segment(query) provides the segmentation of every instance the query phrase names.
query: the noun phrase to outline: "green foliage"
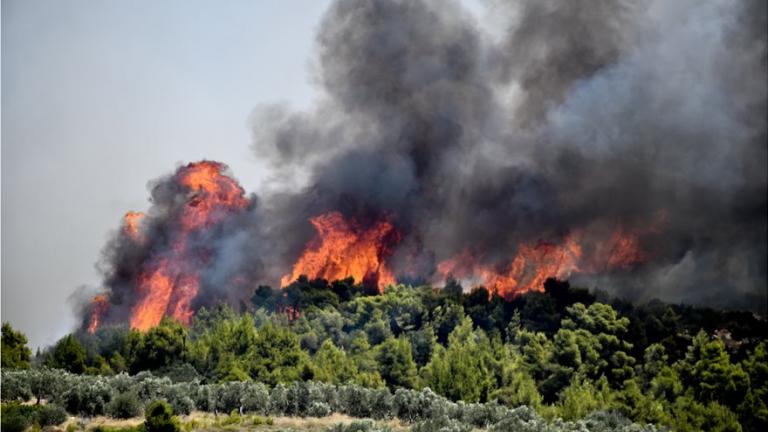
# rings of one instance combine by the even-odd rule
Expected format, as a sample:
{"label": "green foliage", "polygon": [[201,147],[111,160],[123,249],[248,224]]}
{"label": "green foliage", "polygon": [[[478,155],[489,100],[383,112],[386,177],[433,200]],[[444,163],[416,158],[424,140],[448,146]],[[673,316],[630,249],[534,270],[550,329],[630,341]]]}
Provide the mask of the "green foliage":
{"label": "green foliage", "polygon": [[348,280],[331,282],[302,278],[285,291],[260,286],[252,300],[256,310],[236,312],[226,305],[198,311],[190,329],[168,319],[144,334],[119,325],[100,328],[95,334],[78,333],[66,336],[38,357],[47,368],[24,370],[24,336],[4,324],[2,387],[2,401],[28,401],[63,405],[72,415],[130,415],[132,408],[118,414],[122,405],[142,405],[163,398],[177,415],[197,409],[217,413],[318,416],[333,412],[378,419],[399,416],[424,428],[455,429],[470,425],[477,428],[535,430],[652,430],[631,422],[648,422],[678,430],[768,430],[768,348],[764,340],[768,324],[748,314],[708,310],[653,301],[645,305],[597,302],[593,295],[558,281],[547,281],[544,292],[529,293],[507,301],[480,288],[465,294],[457,283],[450,283],[444,292],[427,287],[390,286],[380,295]]}
{"label": "green foliage", "polygon": [[67,414],[63,407],[55,404],[47,404],[39,407],[37,411],[37,424],[43,427],[48,426],[56,426],[67,420]]}
{"label": "green foliage", "polygon": [[58,341],[46,358],[45,363],[49,368],[64,369],[73,373],[83,373],[86,368],[86,351],[77,339],[72,335],[68,335]]}
{"label": "green foliage", "polygon": [[137,393],[125,392],[117,395],[111,400],[107,407],[107,414],[111,417],[119,419],[126,419],[139,416],[141,413],[142,408]]}
{"label": "green foliage", "polygon": [[147,432],[178,432],[180,429],[180,424],[178,418],[174,416],[171,406],[163,400],[159,400],[151,403],[147,406],[144,425]]}
{"label": "green foliage", "polygon": [[355,362],[341,349],[337,348],[331,340],[326,340],[314,356],[314,378],[319,381],[337,384],[349,382],[353,382],[357,376],[358,372]]}
{"label": "green foliage", "polygon": [[464,318],[460,324],[450,333],[447,349],[438,349],[429,363],[423,370],[424,383],[429,387],[453,400],[461,400],[469,402],[488,401],[488,395],[495,387],[493,364],[494,360],[491,351],[490,342],[481,330],[473,331],[470,318]]}
{"label": "green foliage", "polygon": [[67,414],[63,408],[55,404],[41,405],[24,405],[16,402],[2,405],[1,419],[2,423],[1,428],[4,431],[11,431],[22,432],[32,425],[39,427],[54,426],[61,424],[66,420]]}
{"label": "green foliage", "polygon": [[164,318],[159,325],[151,329],[145,335],[138,332],[131,332],[127,342],[132,372],[161,369],[186,358],[186,345],[187,329],[179,323],[168,318]]}
{"label": "green foliage", "polygon": [[417,385],[417,368],[412,356],[411,346],[407,339],[403,338],[389,338],[376,348],[376,362],[377,360],[380,375],[391,389],[398,387],[413,388]]}
{"label": "green foliage", "polygon": [[301,379],[304,368],[309,362],[306,353],[300,348],[297,336],[293,333],[286,329],[267,324],[259,330],[248,358],[250,377],[257,381],[272,385],[290,382]]}
{"label": "green foliage", "polygon": [[2,339],[0,352],[2,368],[21,369],[28,369],[30,365],[31,353],[30,349],[26,346],[27,342],[26,336],[19,331],[15,331],[9,322],[2,323]]}

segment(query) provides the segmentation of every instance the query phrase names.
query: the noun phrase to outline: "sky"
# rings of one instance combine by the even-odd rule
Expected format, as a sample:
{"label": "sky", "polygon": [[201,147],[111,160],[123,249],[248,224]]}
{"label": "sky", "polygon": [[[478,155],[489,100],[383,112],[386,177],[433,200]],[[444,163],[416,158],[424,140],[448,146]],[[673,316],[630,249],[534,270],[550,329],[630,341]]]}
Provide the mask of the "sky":
{"label": "sky", "polygon": [[96,288],[100,282],[95,266],[108,235],[119,227],[122,215],[129,210],[145,210],[148,206],[147,181],[172,172],[180,164],[205,158],[226,162],[247,192],[257,190],[264,174],[258,159],[250,148],[249,115],[260,102],[283,102],[298,108],[310,104],[317,93],[311,83],[311,56],[316,28],[329,0],[294,0],[283,2],[230,1],[93,1],[3,0],[2,13],[2,318],[27,334],[32,349],[50,344],[77,325],[68,298],[78,287]]}
{"label": "sky", "polygon": [[[122,1],[54,0],[2,0],[2,147],[1,316],[28,336],[32,349],[47,346],[77,326],[69,297],[77,290],[97,291],[100,282],[96,265],[105,242],[119,226],[124,212],[148,208],[147,181],[172,172],[178,165],[203,158],[226,162],[247,192],[258,191],[266,177],[266,167],[252,150],[250,117],[256,107],[264,103],[283,103],[298,109],[312,105],[319,93],[312,80],[315,33],[330,0],[251,1],[149,0]],[[462,1],[476,15],[482,10],[478,0]]]}

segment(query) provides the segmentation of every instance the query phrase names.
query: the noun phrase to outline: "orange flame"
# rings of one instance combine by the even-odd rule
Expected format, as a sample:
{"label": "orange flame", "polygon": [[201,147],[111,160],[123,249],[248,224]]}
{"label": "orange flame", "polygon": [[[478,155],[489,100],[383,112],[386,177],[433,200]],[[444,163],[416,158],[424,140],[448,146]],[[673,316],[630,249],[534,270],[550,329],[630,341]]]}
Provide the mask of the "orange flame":
{"label": "orange flame", "polygon": [[309,242],[298,260],[294,265],[291,273],[281,277],[281,286],[285,287],[302,275],[312,279],[319,278],[333,280],[351,277],[360,282],[375,284],[381,293],[386,285],[395,284],[395,278],[385,262],[391,253],[391,245],[399,241],[400,235],[388,220],[382,219],[369,228],[363,227],[353,221],[348,221],[337,211],[311,218],[310,221],[317,232],[317,237]]}
{"label": "orange flame", "polygon": [[[467,251],[438,264],[437,273],[440,278],[457,278],[476,286],[483,286],[493,293],[509,298],[531,291],[543,291],[544,282],[548,278],[566,279],[574,273],[591,273],[616,269],[627,269],[649,258],[649,254],[641,249],[637,234],[628,234],[621,230],[617,230],[606,240],[591,244],[585,238],[583,231],[577,231],[565,237],[560,244],[541,242],[534,244],[521,244],[514,258],[501,268],[481,263],[478,258]],[[589,244],[590,253],[585,253]]]}
{"label": "orange flame", "polygon": [[[142,271],[135,282],[138,299],[133,307],[129,321],[132,328],[145,331],[159,324],[164,316],[169,316],[188,325],[193,315],[192,303],[199,291],[199,269],[206,259],[205,252],[191,247],[190,235],[194,232],[208,227],[221,221],[234,212],[245,208],[249,204],[244,192],[235,180],[222,173],[225,165],[210,161],[202,161],[179,168],[173,180],[189,190],[186,201],[181,208],[179,216],[179,230],[170,237],[170,248],[163,251],[162,256],[152,255],[143,263]],[[133,241],[144,242],[140,225],[146,216],[138,212],[128,212],[124,218],[124,231]],[[94,306],[88,330],[92,332],[99,326],[106,307],[108,300],[106,296],[94,300]]]}
{"label": "orange flame", "polygon": [[234,209],[241,209],[247,206],[247,200],[244,196],[244,191],[234,179],[221,174],[222,165],[216,162],[203,161],[198,163],[190,164],[177,175],[179,183],[188,187],[193,193],[186,204],[181,221],[185,230],[191,230],[219,222]]}
{"label": "orange flame", "polygon": [[124,223],[123,229],[126,234],[135,241],[138,242],[144,241],[140,231],[141,223],[144,218],[145,214],[141,212],[128,211],[123,217]]}
{"label": "orange flame", "polygon": [[98,327],[103,316],[106,312],[109,306],[108,299],[107,295],[99,294],[101,295],[96,295],[92,301],[92,307],[90,321],[87,330],[91,334],[95,333],[95,332]]}

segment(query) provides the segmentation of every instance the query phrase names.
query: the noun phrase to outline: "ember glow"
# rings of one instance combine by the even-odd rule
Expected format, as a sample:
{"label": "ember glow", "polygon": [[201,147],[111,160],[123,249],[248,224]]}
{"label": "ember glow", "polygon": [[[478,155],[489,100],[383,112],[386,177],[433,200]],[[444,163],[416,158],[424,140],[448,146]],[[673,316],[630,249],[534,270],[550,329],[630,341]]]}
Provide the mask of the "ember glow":
{"label": "ember glow", "polygon": [[400,239],[400,235],[389,221],[382,219],[367,228],[354,221],[347,220],[337,211],[311,218],[311,222],[317,232],[317,237],[309,242],[290,273],[282,277],[280,286],[286,286],[303,274],[311,279],[322,278],[330,281],[350,277],[356,281],[375,286],[381,291],[388,285],[395,283],[395,278],[385,262],[392,253],[392,248]]}

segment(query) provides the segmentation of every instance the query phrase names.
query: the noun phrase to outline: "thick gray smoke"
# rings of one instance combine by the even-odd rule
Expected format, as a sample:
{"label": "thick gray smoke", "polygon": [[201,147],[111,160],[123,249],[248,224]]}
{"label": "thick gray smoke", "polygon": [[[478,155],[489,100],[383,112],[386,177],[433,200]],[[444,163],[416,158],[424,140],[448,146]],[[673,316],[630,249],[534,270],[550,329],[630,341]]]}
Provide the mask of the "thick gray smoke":
{"label": "thick gray smoke", "polygon": [[184,212],[195,206],[197,193],[179,181],[184,169],[151,184],[152,204],[142,230],[148,241],[136,241],[122,231],[107,245],[102,265],[110,306],[103,322],[125,322],[138,302],[137,281],[164,259],[173,259],[179,274],[199,273],[199,289],[191,307],[248,299],[258,284],[277,286],[315,233],[308,219],[334,210],[362,224],[387,217],[402,236],[387,264],[400,282],[437,282],[436,264],[469,250],[482,263],[504,271],[522,244],[558,243],[574,232],[586,233],[585,245],[619,228],[637,234],[648,260],[629,269],[577,272],[572,282],[634,300],[664,300],[766,311],[767,149],[766,2],[713,0],[646,1],[580,0],[530,0],[513,4],[488,3],[495,26],[480,23],[457,3],[441,0],[339,0],[327,11],[317,36],[315,80],[322,91],[322,100],[308,111],[296,112],[281,106],[260,106],[252,117],[256,157],[271,163],[275,180],[258,201],[231,184],[242,205],[214,208],[209,224],[183,231]]}
{"label": "thick gray smoke", "polygon": [[572,1],[525,1],[509,5],[491,1],[488,10],[495,20],[506,21],[503,34],[490,31],[456,3],[447,1],[339,0],[327,12],[317,35],[316,80],[324,97],[315,107],[298,113],[281,106],[262,106],[253,115],[254,149],[258,158],[270,160],[281,184],[262,197],[260,235],[275,262],[265,269],[289,267],[313,232],[306,219],[333,209],[358,219],[386,214],[404,235],[391,263],[400,280],[430,280],[437,262],[471,248],[485,263],[508,263],[521,241],[555,241],[576,229],[598,230],[618,226],[637,231],[658,224],[657,233],[643,237],[643,246],[653,258],[629,273],[580,276],[577,282],[637,300],[658,297],[666,300],[766,310],[766,185],[768,164],[766,146],[766,4],[763,0],[736,2],[722,0]]}

